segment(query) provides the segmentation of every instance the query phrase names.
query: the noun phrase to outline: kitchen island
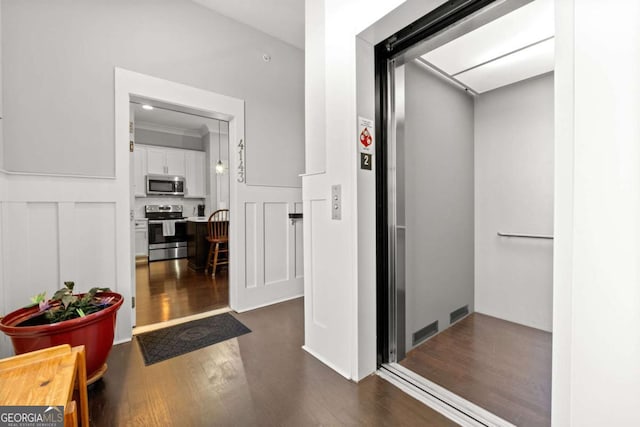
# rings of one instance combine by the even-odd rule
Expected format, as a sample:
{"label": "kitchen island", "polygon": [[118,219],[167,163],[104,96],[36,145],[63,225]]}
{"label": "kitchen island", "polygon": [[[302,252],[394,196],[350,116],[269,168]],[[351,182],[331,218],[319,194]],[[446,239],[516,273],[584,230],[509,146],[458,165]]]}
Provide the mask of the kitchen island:
{"label": "kitchen island", "polygon": [[204,270],[206,266],[207,257],[209,249],[209,243],[206,239],[208,234],[207,226],[208,224],[208,217],[189,217],[187,220],[187,250],[188,264],[189,268],[197,271]]}

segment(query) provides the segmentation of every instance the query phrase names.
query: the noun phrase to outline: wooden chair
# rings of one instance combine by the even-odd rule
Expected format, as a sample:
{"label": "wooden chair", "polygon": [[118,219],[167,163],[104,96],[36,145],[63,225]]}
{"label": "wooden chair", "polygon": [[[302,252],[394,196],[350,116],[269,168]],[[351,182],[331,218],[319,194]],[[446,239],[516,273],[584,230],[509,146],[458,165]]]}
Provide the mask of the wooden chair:
{"label": "wooden chair", "polygon": [[[214,278],[218,266],[223,265],[228,265],[229,261],[228,236],[229,224],[229,209],[221,209],[212,213],[208,220],[208,233],[207,240],[210,244],[205,271],[211,267]],[[223,260],[219,258],[221,254],[224,254]]]}

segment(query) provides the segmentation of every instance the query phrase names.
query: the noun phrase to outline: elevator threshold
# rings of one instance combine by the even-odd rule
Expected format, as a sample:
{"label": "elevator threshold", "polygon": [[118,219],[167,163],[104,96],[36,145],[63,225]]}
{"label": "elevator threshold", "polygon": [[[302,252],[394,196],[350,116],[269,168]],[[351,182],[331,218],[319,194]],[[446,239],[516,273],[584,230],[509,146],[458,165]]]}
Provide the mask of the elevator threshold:
{"label": "elevator threshold", "polygon": [[419,375],[396,363],[390,363],[381,365],[376,374],[414,398],[432,408],[463,427],[515,427],[513,424],[480,407]]}

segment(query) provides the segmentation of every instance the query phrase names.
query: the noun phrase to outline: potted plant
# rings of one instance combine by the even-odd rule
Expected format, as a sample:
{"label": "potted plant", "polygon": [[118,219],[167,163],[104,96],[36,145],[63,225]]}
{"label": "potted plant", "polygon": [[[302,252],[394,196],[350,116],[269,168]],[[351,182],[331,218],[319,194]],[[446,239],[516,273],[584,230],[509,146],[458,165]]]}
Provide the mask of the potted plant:
{"label": "potted plant", "polygon": [[88,384],[94,382],[102,376],[106,370],[106,360],[113,344],[116,314],[123,302],[122,295],[112,292],[107,288],[92,288],[89,292],[82,294],[73,294],[74,282],[65,282],[65,287],[59,290],[47,301],[45,292],[32,297],[32,304],[12,312],[0,319],[0,330],[10,337],[16,354],[20,354],[62,344],[68,344],[72,346],[85,345]]}

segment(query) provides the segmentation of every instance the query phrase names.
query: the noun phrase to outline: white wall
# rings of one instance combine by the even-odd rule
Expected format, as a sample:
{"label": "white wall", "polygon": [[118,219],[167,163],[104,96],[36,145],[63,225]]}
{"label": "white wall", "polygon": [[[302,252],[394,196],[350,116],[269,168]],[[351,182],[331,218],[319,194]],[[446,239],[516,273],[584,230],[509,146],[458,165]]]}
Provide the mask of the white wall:
{"label": "white wall", "polygon": [[559,426],[639,425],[640,419],[637,408],[640,382],[640,146],[640,129],[638,119],[640,115],[640,50],[638,46],[640,31],[636,21],[640,13],[640,3],[630,1],[616,2],[615,8],[606,2],[557,0],[556,7],[558,11],[556,37],[557,55],[556,78],[556,177],[554,297],[553,424]]}
{"label": "white wall", "polygon": [[[2,0],[2,30],[4,73],[4,145],[5,168],[11,171],[114,176],[114,92],[113,70],[116,66],[246,100],[246,124],[247,183],[281,186],[300,186],[299,173],[303,171],[304,97],[303,51],[187,0],[98,0],[89,2],[77,0],[47,1]],[[271,63],[264,62],[261,55],[266,52],[272,56]],[[277,161],[279,168],[271,167]]]}
{"label": "white wall", "polygon": [[[306,114],[305,143],[309,148],[306,161],[308,176],[303,177],[305,284],[305,349],[346,377],[359,379],[372,372],[375,367],[375,319],[370,312],[375,304],[375,258],[371,257],[371,248],[367,247],[361,258],[358,240],[367,246],[374,245],[370,227],[359,227],[359,217],[368,216],[367,225],[375,223],[374,199],[358,199],[357,111],[373,111],[357,104],[357,98],[373,100],[373,75],[369,69],[365,74],[370,79],[357,83],[356,52],[361,51],[356,44],[356,36],[403,2],[399,0],[366,1],[362,0],[332,0],[318,1],[306,0],[306,40],[314,40],[305,47]],[[404,14],[393,14],[391,28],[400,29],[442,1],[404,1]],[[334,183],[342,186],[342,220],[331,220],[330,190]],[[365,44],[373,45],[389,32],[370,31],[361,38]],[[309,31],[321,30],[323,37],[308,37]],[[365,278],[361,283],[359,270],[366,271]],[[360,45],[367,50],[370,59],[370,47]]]}
{"label": "white wall", "polygon": [[496,317],[548,331],[552,330],[552,299],[553,241],[547,240],[498,237],[497,232],[553,235],[553,183],[554,121],[553,74],[548,74],[484,93],[475,99],[475,255],[476,259],[475,290],[476,311]]}
{"label": "white wall", "polygon": [[405,340],[406,352],[413,348],[412,339],[414,333],[436,321],[440,331],[450,325],[450,313],[466,305],[471,313],[474,309],[474,102],[469,94],[415,63],[410,62],[405,65],[405,113],[403,142],[398,141],[397,160],[398,170],[404,172],[404,184],[398,179],[398,202],[404,209],[398,208],[398,225],[406,225],[405,238],[406,311]]}

